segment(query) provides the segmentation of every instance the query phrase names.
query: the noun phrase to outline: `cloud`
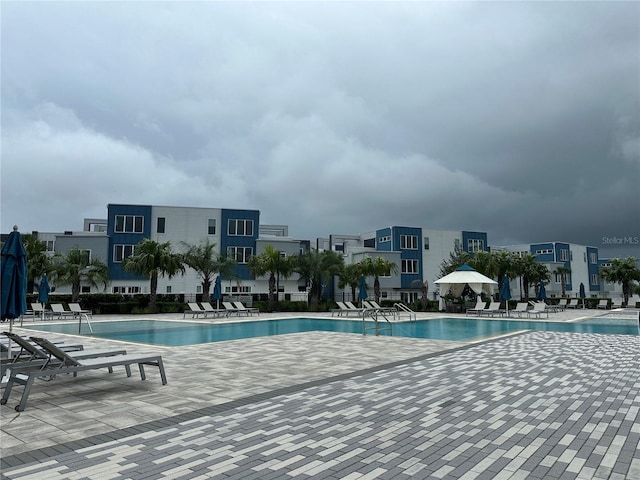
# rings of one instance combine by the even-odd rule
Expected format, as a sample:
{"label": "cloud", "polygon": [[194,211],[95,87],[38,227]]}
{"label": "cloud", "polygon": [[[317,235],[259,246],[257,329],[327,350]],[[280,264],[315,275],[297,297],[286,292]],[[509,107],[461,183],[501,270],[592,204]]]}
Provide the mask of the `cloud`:
{"label": "cloud", "polygon": [[640,26],[636,5],[625,2],[453,2],[352,3],[330,2],[44,3],[10,2],[2,7],[2,231],[7,232],[15,222],[31,229],[59,231],[80,228],[83,217],[104,217],[108,202],[259,209],[264,222],[289,224],[292,236],[311,239],[334,233],[359,233],[390,224],[488,232],[490,243],[560,240],[593,245],[610,232],[621,235],[640,223],[640,62],[637,42]]}

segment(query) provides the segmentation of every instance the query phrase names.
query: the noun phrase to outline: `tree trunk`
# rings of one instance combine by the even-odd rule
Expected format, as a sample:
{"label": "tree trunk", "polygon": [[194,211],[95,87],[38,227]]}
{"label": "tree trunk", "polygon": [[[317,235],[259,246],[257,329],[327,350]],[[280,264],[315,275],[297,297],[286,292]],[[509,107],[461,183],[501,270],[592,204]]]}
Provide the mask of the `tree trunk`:
{"label": "tree trunk", "polygon": [[376,299],[376,302],[379,303],[380,301],[380,294],[381,296],[380,289],[380,285],[378,276],[375,276],[374,279],[374,295]]}
{"label": "tree trunk", "polygon": [[275,297],[274,293],[276,290],[276,280],[273,272],[271,272],[269,280],[269,288],[268,305],[268,309],[270,312],[274,311],[275,307]]}
{"label": "tree trunk", "polygon": [[153,271],[151,275],[150,280],[150,298],[149,309],[150,313],[157,313],[157,295],[158,275],[157,271]]}
{"label": "tree trunk", "polygon": [[203,290],[202,297],[202,301],[204,302],[208,302],[211,300],[209,294],[211,283],[212,282],[208,279],[204,279],[202,283]]}
{"label": "tree trunk", "polygon": [[74,303],[78,302],[79,297],[80,293],[80,282],[78,281],[79,282],[74,282],[72,285],[72,303]]}

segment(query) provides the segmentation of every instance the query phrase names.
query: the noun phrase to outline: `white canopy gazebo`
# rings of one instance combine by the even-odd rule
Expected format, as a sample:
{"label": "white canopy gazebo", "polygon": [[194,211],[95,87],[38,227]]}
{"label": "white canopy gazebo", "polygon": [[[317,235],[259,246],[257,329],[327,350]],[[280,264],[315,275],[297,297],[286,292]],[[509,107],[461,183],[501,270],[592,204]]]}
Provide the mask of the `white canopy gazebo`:
{"label": "white canopy gazebo", "polygon": [[475,293],[479,295],[483,292],[492,296],[494,287],[498,285],[498,283],[473,269],[473,268],[465,264],[459,267],[453,272],[433,282],[439,286],[440,293],[439,310],[445,310],[445,302],[444,297],[450,293],[455,296],[460,296],[467,284]]}

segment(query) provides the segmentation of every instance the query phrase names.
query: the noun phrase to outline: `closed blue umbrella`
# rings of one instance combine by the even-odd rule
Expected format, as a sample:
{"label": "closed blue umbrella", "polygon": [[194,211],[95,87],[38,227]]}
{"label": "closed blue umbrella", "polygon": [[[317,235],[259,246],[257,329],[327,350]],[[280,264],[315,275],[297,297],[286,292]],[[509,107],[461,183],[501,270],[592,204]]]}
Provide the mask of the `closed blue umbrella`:
{"label": "closed blue umbrella", "polygon": [[217,308],[219,308],[219,299],[220,301],[222,297],[221,286],[221,279],[220,275],[218,275],[215,280],[213,292],[211,296],[212,300],[216,301]]}
{"label": "closed blue umbrella", "polygon": [[364,276],[360,277],[359,289],[358,298],[360,301],[365,300],[368,298],[367,288],[366,284],[366,280]]}
{"label": "closed blue umbrella", "polygon": [[546,294],[545,284],[542,280],[539,284],[538,300],[545,301],[547,297]]}
{"label": "closed blue umbrella", "polygon": [[1,278],[2,282],[1,291],[1,309],[0,314],[3,321],[9,318],[10,322],[10,329],[12,331],[13,319],[20,317],[27,311],[26,300],[27,269],[26,252],[22,243],[21,236],[17,229],[14,225],[14,230],[9,235],[1,251]]}
{"label": "closed blue umbrella", "polygon": [[508,316],[508,301],[511,299],[510,284],[509,278],[505,275],[501,283],[500,298],[502,300],[505,302],[505,306],[507,314]]}
{"label": "closed blue umbrella", "polygon": [[42,278],[38,290],[38,301],[42,304],[43,308],[42,315],[44,319],[44,308],[48,302],[49,292],[51,291],[46,274]]}
{"label": "closed blue umbrella", "polygon": [[585,301],[584,300],[586,297],[585,287],[583,283],[581,283],[579,289],[579,295],[582,300],[582,307],[584,308]]}

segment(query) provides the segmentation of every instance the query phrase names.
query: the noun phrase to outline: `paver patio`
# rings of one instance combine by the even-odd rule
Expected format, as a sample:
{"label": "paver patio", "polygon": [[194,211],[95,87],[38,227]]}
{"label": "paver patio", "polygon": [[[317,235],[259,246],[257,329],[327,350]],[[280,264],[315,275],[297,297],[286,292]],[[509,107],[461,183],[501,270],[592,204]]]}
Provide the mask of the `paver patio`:
{"label": "paver patio", "polygon": [[[11,409],[16,399],[0,409],[2,423],[3,479],[44,478],[263,478],[585,478],[640,479],[640,336],[537,332],[513,335],[475,345],[453,342],[315,332],[175,348],[136,346],[135,352],[160,351],[165,356],[170,385],[163,387],[152,373],[147,383],[119,374],[109,375],[99,372],[76,379],[59,378],[50,387],[35,388],[26,411],[19,414]],[[87,339],[86,344],[105,344],[95,339]]]}

